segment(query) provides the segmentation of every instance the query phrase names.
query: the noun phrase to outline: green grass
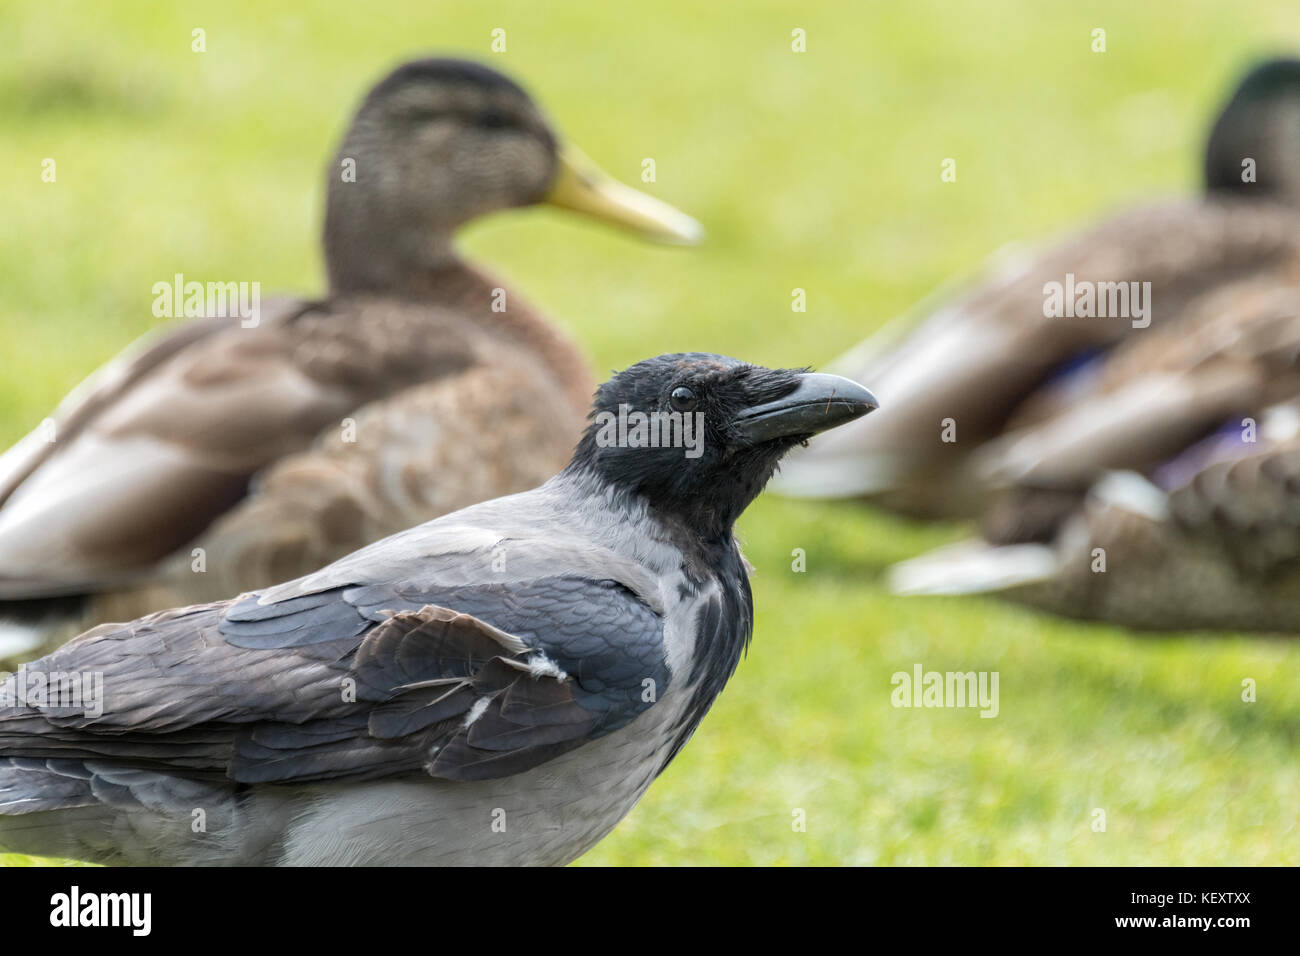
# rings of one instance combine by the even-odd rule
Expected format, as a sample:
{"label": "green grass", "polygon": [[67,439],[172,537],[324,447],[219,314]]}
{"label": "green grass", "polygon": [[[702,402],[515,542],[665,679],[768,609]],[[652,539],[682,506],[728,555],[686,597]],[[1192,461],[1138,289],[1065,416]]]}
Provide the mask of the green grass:
{"label": "green grass", "polygon": [[[1193,190],[1206,120],[1239,67],[1257,53],[1297,47],[1300,16],[1291,0],[1249,4],[1001,3],[817,4],[815,10],[774,3],[613,5],[584,2],[338,3],[327,12],[281,13],[261,2],[84,4],[43,0],[0,9],[7,54],[0,62],[0,343],[0,445],[32,428],[73,384],[153,323],[151,284],[172,275],[260,280],[264,291],[318,292],[323,282],[317,247],[324,163],[364,87],[397,60],[428,49],[478,55],[528,84],[564,131],[613,174],[636,183],[643,156],[657,159],[655,193],[697,216],[710,228],[708,245],[693,251],[656,249],[550,211],[504,214],[469,228],[462,245],[579,336],[601,372],[662,351],[716,350],[771,364],[822,363],[1006,242],[1047,236],[1130,201]],[[753,651],[687,749],[587,863],[1298,864],[1300,649],[1287,641],[1239,637],[1137,637],[979,601],[899,600],[881,587],[882,568],[958,533],[909,525],[853,507],[761,499],[742,521],[758,610]],[[998,670],[1002,713],[987,721],[973,711],[893,709],[889,676],[918,662],[933,670]],[[487,53],[492,28],[507,29],[507,54]],[[791,28],[807,29],[808,53],[790,53]],[[1089,52],[1092,28],[1107,29],[1108,53]],[[807,289],[808,313],[790,313],[792,288]],[[206,29],[208,53],[189,52],[192,28]],[[42,158],[57,159],[58,183],[40,182]],[[939,182],[943,158],[957,158],[958,182]],[[1258,681],[1258,702],[1240,702],[1245,677]],[[793,548],[807,550],[807,572],[790,571]],[[1091,831],[1094,807],[1107,812],[1106,833]],[[791,829],[794,808],[807,812],[806,833]]]}

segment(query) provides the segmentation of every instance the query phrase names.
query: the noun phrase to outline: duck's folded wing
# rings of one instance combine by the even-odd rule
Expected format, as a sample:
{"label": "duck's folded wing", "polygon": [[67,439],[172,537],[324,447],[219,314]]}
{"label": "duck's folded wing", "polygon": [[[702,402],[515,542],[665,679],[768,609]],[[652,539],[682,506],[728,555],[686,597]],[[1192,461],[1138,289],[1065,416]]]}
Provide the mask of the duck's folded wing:
{"label": "duck's folded wing", "polygon": [[142,337],[112,360],[97,370],[71,392],[40,427],[27,435],[0,456],[0,505],[40,466],[58,449],[58,441],[69,439],[80,431],[116,399],[154,369],[184,349],[225,328],[226,320],[208,318],[166,326]]}
{"label": "duck's folded wing", "polygon": [[475,366],[364,406],[351,415],[353,425],[348,434],[331,428],[309,449],[277,460],[257,475],[247,495],[193,542],[207,554],[205,574],[193,574],[188,549],[167,567],[157,583],[171,597],[154,606],[186,604],[253,590],[323,567],[373,541],[472,504],[536,487],[564,468],[582,428],[582,417],[546,372],[524,361],[507,361],[502,354],[496,364]]}
{"label": "duck's folded wing", "polygon": [[1208,298],[1178,327],[1161,328],[1123,346],[1104,361],[1089,385],[1054,401],[1045,394],[1034,409],[1022,409],[1025,424],[982,446],[976,453],[975,473],[995,487],[1015,485],[1083,491],[1109,469],[1149,472],[1221,426],[1240,429],[1277,402],[1300,395],[1296,358],[1300,351],[1300,287],[1271,285],[1267,288],[1233,287]]}
{"label": "duck's folded wing", "polygon": [[[556,567],[550,577],[518,582],[424,590],[410,582],[337,587],[263,605],[254,594],[242,600],[160,613],[130,625],[105,625],[27,668],[29,673],[94,675],[102,684],[102,701],[61,708],[53,697],[35,704],[14,675],[0,689],[0,758],[86,763],[248,783],[357,779],[418,773],[453,780],[493,778],[521,772],[625,725],[654,703],[669,684],[660,616],[621,582],[569,574]],[[8,812],[22,812],[23,793],[13,793]]]}
{"label": "duck's folded wing", "polygon": [[107,375],[67,417],[67,426],[56,424],[52,443],[34,453],[31,438],[8,470],[11,491],[0,505],[0,601],[99,589],[125,581],[188,542],[245,494],[251,476],[271,461],[307,446],[327,426],[343,427],[343,418],[364,402],[469,364],[467,351],[441,339],[434,358],[415,336],[368,334],[360,325],[299,304],[296,310],[287,306],[252,330],[226,319],[222,327],[185,328],[146,351],[147,360]]}

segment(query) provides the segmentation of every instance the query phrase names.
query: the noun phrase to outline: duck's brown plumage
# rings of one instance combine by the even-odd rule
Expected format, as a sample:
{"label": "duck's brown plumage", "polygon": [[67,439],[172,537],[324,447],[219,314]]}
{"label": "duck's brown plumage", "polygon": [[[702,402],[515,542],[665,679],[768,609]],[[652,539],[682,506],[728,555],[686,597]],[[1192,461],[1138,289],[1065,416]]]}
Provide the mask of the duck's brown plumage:
{"label": "duck's brown plumage", "polygon": [[1055,517],[1056,534],[1045,543],[991,545],[988,541],[971,541],[897,565],[892,574],[895,589],[909,593],[948,594],[988,593],[1070,618],[1104,621],[1142,630],[1216,630],[1300,633],[1300,441],[1293,437],[1277,441],[1263,440],[1250,451],[1211,461],[1170,493],[1146,483],[1135,473],[1113,473]]}
{"label": "duck's brown plumage", "polygon": [[1300,632],[1300,286],[1227,292],[1208,300],[1186,322],[1124,345],[1071,401],[1054,409],[1045,401],[1016,429],[981,449],[976,458],[993,491],[981,518],[982,539],[908,561],[893,572],[897,589],[913,593],[991,593],[1063,615],[1150,629],[1219,629]]}

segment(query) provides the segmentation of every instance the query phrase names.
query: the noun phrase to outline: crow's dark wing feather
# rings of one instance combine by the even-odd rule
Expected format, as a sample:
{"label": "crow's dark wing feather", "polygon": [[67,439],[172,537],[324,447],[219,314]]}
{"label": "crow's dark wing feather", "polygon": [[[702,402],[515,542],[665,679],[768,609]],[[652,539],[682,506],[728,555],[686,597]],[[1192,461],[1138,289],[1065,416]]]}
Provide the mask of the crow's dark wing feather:
{"label": "crow's dark wing feather", "polygon": [[[255,594],[242,600],[165,612],[128,625],[106,625],[29,667],[35,670],[101,674],[105,709],[96,715],[43,706],[20,706],[0,711],[0,757],[99,761],[107,765],[227,778],[247,783],[373,778],[419,772],[446,779],[478,779],[518,773],[625,725],[650,706],[669,682],[659,615],[621,583],[562,576],[502,584],[454,587],[420,592],[410,584],[341,586],[262,605]],[[16,696],[15,676],[0,691]],[[643,694],[649,680],[657,693]]]}

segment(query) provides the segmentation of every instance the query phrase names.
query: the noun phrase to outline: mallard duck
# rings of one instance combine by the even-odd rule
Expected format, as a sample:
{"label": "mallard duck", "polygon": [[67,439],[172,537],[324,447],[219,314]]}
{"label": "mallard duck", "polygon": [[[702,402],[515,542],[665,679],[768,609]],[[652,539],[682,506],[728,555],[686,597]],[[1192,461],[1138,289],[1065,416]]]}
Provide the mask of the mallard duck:
{"label": "mallard duck", "polygon": [[1104,620],[1137,628],[1300,631],[1300,286],[1211,298],[1181,323],[1124,344],[1072,401],[1053,410],[1045,400],[1023,424],[976,452],[975,459],[996,491],[982,521],[982,537],[902,563],[890,573],[894,590],[916,594],[990,593],[1072,617]]}
{"label": "mallard duck", "polygon": [[703,234],[697,221],[649,196],[618,184],[562,143],[530,96],[512,80],[479,64],[450,59],[423,59],[403,64],[372,88],[356,112],[330,167],[323,241],[329,288],[326,298],[263,304],[257,318],[200,317],[150,335],[101,369],[63,402],[48,422],[0,459],[0,617],[33,619],[92,595],[91,620],[125,620],[156,609],[223,596],[308,572],[389,533],[481,500],[531,488],[565,464],[583,424],[593,386],[586,360],[574,343],[502,284],[460,258],[451,240],[460,225],[495,211],[543,203],[590,215],[654,239],[689,244]]}
{"label": "mallard duck", "polygon": [[[935,310],[911,333],[889,328],[831,367],[849,376],[874,382],[884,410],[835,433],[815,447],[789,458],[773,489],[799,497],[861,497],[888,508],[923,517],[959,517],[979,514],[990,492],[981,471],[972,468],[973,453],[1012,424],[1025,405],[1048,390],[1061,397],[1092,375],[1116,345],[1180,322],[1205,298],[1232,288],[1251,290],[1300,278],[1300,160],[1294,131],[1300,123],[1300,61],[1280,58],[1249,71],[1214,123],[1205,154],[1205,196],[1132,209],[1059,242],[1040,254],[997,261],[988,277]],[[1127,315],[1099,317],[1103,310]]]}

